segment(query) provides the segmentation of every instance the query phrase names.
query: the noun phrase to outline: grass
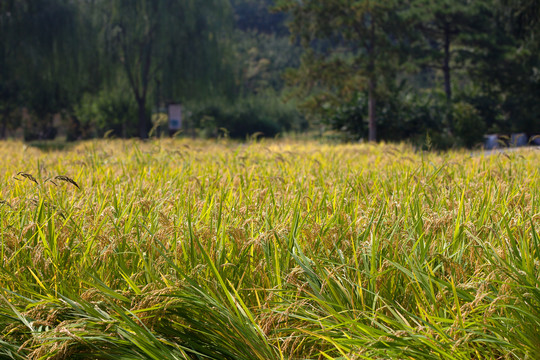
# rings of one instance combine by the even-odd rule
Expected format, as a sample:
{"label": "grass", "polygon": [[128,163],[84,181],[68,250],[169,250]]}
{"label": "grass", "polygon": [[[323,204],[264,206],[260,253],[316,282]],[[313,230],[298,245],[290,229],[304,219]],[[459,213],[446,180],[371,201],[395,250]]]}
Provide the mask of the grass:
{"label": "grass", "polygon": [[329,145],[310,142],[264,141],[241,144],[231,142],[172,140],[146,141],[103,140],[80,143],[66,150],[44,152],[17,142],[0,142],[0,230],[0,359],[536,359],[540,345],[540,265],[538,151],[530,150],[487,156],[459,152],[419,153],[404,145]]}

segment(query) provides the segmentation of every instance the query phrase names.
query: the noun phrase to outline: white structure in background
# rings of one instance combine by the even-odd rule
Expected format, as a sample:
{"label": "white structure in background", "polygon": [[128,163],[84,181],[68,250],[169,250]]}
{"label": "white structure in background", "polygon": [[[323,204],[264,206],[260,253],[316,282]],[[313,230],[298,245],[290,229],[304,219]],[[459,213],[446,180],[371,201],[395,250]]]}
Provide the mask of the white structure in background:
{"label": "white structure in background", "polygon": [[515,147],[519,147],[526,146],[528,143],[528,138],[526,134],[524,133],[513,133],[512,135],[511,133],[510,146]]}
{"label": "white structure in background", "polygon": [[484,144],[484,148],[485,150],[489,150],[496,149],[500,147],[499,136],[496,134],[489,134],[484,136],[485,141]]}
{"label": "white structure in background", "polygon": [[169,121],[168,120],[169,127],[170,132],[175,132],[181,130],[182,126],[182,106],[179,104],[169,104],[168,107],[168,115]]}
{"label": "white structure in background", "polygon": [[512,133],[509,137],[505,135],[493,134],[489,134],[484,136],[484,150],[491,150],[500,148],[517,147],[529,146],[530,145],[540,146],[540,135],[531,136],[530,138],[526,133]]}

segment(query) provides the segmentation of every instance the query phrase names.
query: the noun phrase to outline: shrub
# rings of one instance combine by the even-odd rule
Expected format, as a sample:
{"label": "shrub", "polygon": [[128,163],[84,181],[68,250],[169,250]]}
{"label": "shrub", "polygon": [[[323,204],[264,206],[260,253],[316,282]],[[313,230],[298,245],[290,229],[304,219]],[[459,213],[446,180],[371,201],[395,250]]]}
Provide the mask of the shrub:
{"label": "shrub", "polygon": [[[451,147],[453,140],[448,135],[444,127],[444,102],[435,94],[418,95],[405,88],[401,88],[396,92],[399,96],[389,96],[377,102],[377,131],[378,139],[386,141],[398,141],[406,139],[417,145],[423,144],[428,134],[432,141],[433,148],[444,149]],[[325,120],[331,128],[345,133],[351,139],[368,136],[368,115],[367,94],[359,93],[355,98],[336,107],[326,107],[325,112]]]}
{"label": "shrub", "polygon": [[459,102],[453,105],[453,114],[456,134],[466,147],[471,147],[477,143],[482,141],[482,138],[486,130],[486,124],[475,107],[469,103],[463,102]]}
{"label": "shrub", "polygon": [[274,136],[280,132],[292,130],[301,130],[305,129],[307,125],[305,121],[299,114],[293,105],[285,104],[281,102],[278,98],[271,96],[256,96],[241,99],[231,104],[223,100],[214,100],[210,103],[191,106],[193,110],[191,117],[192,125],[198,129],[198,133],[206,137],[217,136],[219,129],[225,129],[230,137],[235,138],[244,138],[255,133],[259,133],[263,136],[268,137]]}
{"label": "shrub", "polygon": [[71,130],[80,134],[76,137],[84,138],[99,137],[103,136],[106,132],[111,131],[113,135],[126,138],[127,137],[137,136],[137,110],[136,105],[129,93],[120,89],[114,89],[112,90],[104,90],[95,95],[85,95],[80,103],[75,109],[75,114],[78,121],[78,126]]}

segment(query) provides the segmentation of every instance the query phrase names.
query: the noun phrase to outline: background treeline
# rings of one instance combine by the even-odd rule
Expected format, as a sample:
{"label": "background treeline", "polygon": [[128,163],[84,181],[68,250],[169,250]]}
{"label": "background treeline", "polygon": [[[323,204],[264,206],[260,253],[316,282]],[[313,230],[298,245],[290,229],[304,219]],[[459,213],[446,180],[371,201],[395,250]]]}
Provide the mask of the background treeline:
{"label": "background treeline", "polygon": [[521,132],[533,135],[540,133],[540,59],[539,50],[540,6],[536,0],[392,0],[370,1],[334,0],[321,1],[267,0],[108,0],[3,0],[0,4],[0,138],[14,134],[16,129],[22,129],[26,140],[54,138],[59,130],[70,140],[102,136],[107,133],[120,137],[146,137],[166,128],[156,111],[171,102],[184,103],[186,132],[190,135],[244,137],[257,131],[269,136],[285,132],[338,130],[339,137],[391,140],[409,139],[445,147],[456,144],[472,146],[480,141],[485,133],[507,134]]}

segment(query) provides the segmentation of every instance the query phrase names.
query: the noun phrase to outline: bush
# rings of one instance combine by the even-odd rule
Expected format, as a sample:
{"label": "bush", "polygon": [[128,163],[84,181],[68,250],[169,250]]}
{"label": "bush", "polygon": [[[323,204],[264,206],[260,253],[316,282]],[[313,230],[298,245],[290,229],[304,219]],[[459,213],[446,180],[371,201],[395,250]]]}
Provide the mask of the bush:
{"label": "bush", "polygon": [[49,114],[39,117],[33,113],[28,113],[29,118],[24,121],[23,128],[23,133],[24,141],[47,140],[54,140],[57,134],[57,129],[53,125],[53,115]]}
{"label": "bush", "polygon": [[[419,95],[404,87],[400,87],[391,95],[377,101],[377,134],[379,140],[390,141],[400,141],[406,138],[417,145],[423,145],[428,134],[431,139],[433,148],[442,149],[450,147],[453,141],[446,132],[444,126],[445,103],[435,94]],[[368,114],[367,95],[359,92],[354,99],[339,106],[324,108],[326,122],[331,128],[345,133],[349,139],[367,138],[368,132]]]}
{"label": "bush", "polygon": [[280,132],[292,130],[302,130],[306,128],[307,124],[297,111],[293,105],[285,104],[275,97],[271,96],[255,96],[247,98],[241,99],[233,103],[221,100],[215,100],[210,103],[192,106],[193,111],[191,117],[192,125],[197,129],[199,134],[206,137],[217,136],[220,129],[225,129],[229,136],[233,138],[245,138],[250,135],[258,133],[265,137],[271,137],[276,135]]}
{"label": "bush", "polygon": [[459,102],[453,105],[453,114],[456,134],[466,147],[471,147],[480,142],[482,142],[486,129],[486,125],[479,112],[473,105],[465,102]]}
{"label": "bush", "polygon": [[95,95],[85,95],[79,105],[75,108],[76,124],[71,130],[75,134],[68,134],[68,138],[83,138],[100,137],[111,130],[113,135],[126,138],[129,137],[137,136],[137,107],[129,92],[117,88],[112,90],[103,90]]}

